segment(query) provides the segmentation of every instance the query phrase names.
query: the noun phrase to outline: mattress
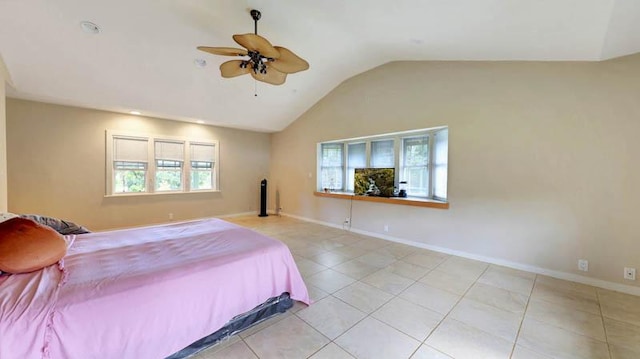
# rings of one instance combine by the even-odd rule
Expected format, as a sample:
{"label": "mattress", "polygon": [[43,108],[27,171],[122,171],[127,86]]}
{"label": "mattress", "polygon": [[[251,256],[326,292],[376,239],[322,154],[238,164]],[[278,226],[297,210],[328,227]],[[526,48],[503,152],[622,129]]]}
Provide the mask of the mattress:
{"label": "mattress", "polygon": [[163,358],[218,330],[238,314],[247,312],[269,299],[286,292],[295,300],[309,304],[308,293],[289,250],[283,243],[248,229],[217,219],[209,219],[163,225],[79,235],[68,240],[72,243],[61,263],[35,272],[5,277],[0,284],[0,358]]}
{"label": "mattress", "polygon": [[221,341],[226,339],[266,320],[278,314],[284,313],[294,305],[288,293],[284,293],[278,297],[273,297],[250,311],[236,316],[220,329],[213,333],[195,342],[178,352],[165,359],[182,359],[190,357],[206,349],[215,345]]}

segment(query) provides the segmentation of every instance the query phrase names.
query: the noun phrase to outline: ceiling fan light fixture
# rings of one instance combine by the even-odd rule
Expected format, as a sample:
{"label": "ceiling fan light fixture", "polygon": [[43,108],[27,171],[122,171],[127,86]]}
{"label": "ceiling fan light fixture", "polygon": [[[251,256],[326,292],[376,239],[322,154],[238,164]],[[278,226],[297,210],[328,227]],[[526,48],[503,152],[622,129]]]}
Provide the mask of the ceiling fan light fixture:
{"label": "ceiling fan light fixture", "polygon": [[248,56],[249,59],[224,62],[220,67],[222,77],[227,78],[234,77],[249,73],[257,80],[275,85],[279,85],[285,82],[287,74],[303,71],[309,68],[308,62],[296,55],[291,51],[283,47],[274,46],[265,38],[257,34],[257,22],[261,17],[260,11],[254,9],[249,12],[254,21],[254,34],[237,34],[232,36],[233,40],[246,49],[241,49],[225,47],[214,47],[200,46],[196,49],[217,55],[232,56]]}

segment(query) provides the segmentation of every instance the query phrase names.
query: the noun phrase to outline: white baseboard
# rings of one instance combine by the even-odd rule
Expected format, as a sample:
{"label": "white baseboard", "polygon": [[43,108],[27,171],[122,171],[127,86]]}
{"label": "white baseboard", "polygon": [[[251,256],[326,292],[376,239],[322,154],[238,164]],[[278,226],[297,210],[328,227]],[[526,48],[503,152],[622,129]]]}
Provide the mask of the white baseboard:
{"label": "white baseboard", "polygon": [[[484,262],[552,277],[554,278],[566,280],[633,295],[640,296],[640,287],[622,284],[584,276],[520,263],[498,258],[484,256],[462,251],[436,246],[372,232],[350,228],[349,231],[360,234],[404,244],[416,247]],[[281,212],[281,215],[334,228],[341,229],[346,229],[339,225]]]}

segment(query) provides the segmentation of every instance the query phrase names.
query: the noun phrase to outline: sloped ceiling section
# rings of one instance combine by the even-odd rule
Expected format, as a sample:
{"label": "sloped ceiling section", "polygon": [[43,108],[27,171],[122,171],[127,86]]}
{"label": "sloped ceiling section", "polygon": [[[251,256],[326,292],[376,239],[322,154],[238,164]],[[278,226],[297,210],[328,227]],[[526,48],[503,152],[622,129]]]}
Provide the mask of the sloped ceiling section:
{"label": "sloped ceiling section", "polygon": [[[345,79],[390,61],[407,60],[453,60],[599,61],[640,51],[640,3],[635,0],[402,0],[395,1],[223,0],[104,0],[0,0],[0,50],[14,83],[7,93],[13,97],[121,112],[140,111],[145,115],[185,121],[201,120],[208,124],[271,132],[283,129]],[[257,83],[248,76],[226,79],[220,78],[218,66],[229,59],[196,51],[197,46],[237,46],[231,39],[232,34],[253,32],[253,23],[248,13],[251,8],[260,9],[263,15],[258,27],[259,32],[273,43],[291,49],[312,64],[308,71],[290,75],[282,87]],[[86,19],[102,27],[99,36],[82,32],[79,23]],[[201,69],[194,65],[194,59],[205,59],[209,65]]]}
{"label": "sloped ceiling section", "polygon": [[601,59],[609,59],[635,53],[640,52],[640,1],[634,0],[616,0],[613,7],[602,50]]}

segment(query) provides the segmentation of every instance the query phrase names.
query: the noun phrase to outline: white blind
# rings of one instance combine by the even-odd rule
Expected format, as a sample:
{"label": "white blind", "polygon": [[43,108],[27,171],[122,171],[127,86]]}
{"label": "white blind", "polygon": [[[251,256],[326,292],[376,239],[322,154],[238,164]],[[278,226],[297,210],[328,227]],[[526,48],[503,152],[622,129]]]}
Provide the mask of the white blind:
{"label": "white blind", "polygon": [[371,141],[371,167],[376,168],[392,168],[395,166],[394,153],[394,140],[382,140],[378,141]]}
{"label": "white blind", "polygon": [[184,161],[184,142],[168,141],[155,141],[155,158],[157,159],[177,161]]}
{"label": "white blind", "polygon": [[321,145],[322,157],[322,167],[326,167],[341,166],[343,165],[343,143],[328,143]]}
{"label": "white blind", "polygon": [[435,133],[434,160],[434,196],[443,199],[447,199],[448,155],[448,128]]}
{"label": "white blind", "polygon": [[366,143],[362,143],[350,144],[348,146],[348,168],[366,168]]}
{"label": "white blind", "polygon": [[190,147],[190,152],[191,156],[190,159],[191,161],[214,162],[215,160],[215,144],[194,144],[192,143]]}
{"label": "white blind", "polygon": [[118,137],[113,137],[113,161],[119,161],[142,162],[147,162],[148,158],[148,139],[141,139]]}

